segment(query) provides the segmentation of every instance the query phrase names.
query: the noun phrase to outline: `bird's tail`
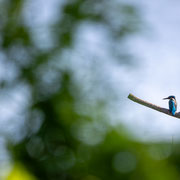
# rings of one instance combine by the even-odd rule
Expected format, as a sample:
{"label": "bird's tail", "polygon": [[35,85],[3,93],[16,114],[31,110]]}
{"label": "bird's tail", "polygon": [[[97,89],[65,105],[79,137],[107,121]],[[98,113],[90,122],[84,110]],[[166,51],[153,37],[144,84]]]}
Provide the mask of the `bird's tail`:
{"label": "bird's tail", "polygon": [[175,115],[175,111],[173,111],[171,112],[173,116]]}

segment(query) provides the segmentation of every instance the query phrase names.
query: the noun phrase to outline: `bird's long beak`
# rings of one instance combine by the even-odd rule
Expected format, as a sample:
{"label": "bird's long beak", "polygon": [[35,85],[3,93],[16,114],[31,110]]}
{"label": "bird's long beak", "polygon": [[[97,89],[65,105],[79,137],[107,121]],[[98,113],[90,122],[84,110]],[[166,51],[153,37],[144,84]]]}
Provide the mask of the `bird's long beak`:
{"label": "bird's long beak", "polygon": [[165,100],[169,98],[167,97],[168,98],[163,98],[163,100]]}

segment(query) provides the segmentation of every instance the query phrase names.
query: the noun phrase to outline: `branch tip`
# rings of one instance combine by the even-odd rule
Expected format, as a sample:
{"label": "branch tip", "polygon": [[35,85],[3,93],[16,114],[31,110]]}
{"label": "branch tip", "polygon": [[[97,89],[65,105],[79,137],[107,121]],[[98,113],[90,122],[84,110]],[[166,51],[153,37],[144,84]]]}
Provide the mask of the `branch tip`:
{"label": "branch tip", "polygon": [[175,114],[174,116],[169,112],[169,109],[163,108],[156,105],[143,100],[139,98],[138,98],[132,94],[130,93],[127,98],[137,103],[147,107],[155,110],[166,114],[174,117],[179,118],[180,118],[180,112]]}

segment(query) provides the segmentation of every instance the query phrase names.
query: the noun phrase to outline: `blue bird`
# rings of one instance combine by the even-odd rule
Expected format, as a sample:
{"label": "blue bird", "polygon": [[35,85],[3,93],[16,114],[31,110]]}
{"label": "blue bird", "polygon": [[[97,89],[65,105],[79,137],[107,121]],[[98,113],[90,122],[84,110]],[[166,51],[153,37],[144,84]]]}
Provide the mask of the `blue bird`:
{"label": "blue bird", "polygon": [[163,98],[163,100],[169,99],[169,110],[171,114],[172,112],[172,116],[173,114],[174,116],[177,109],[177,104],[175,96],[170,96],[166,98]]}

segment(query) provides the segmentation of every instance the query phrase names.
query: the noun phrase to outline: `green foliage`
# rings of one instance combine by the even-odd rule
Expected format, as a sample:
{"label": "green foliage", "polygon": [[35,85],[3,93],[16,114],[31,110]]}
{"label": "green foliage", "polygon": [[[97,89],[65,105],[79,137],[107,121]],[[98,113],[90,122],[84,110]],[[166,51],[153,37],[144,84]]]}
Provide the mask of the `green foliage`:
{"label": "green foliage", "polygon": [[[26,100],[20,109],[24,109],[20,116],[24,117],[24,123],[19,128],[15,129],[15,134],[20,130],[20,136],[18,140],[6,133],[2,135],[8,142],[8,148],[15,165],[10,174],[9,179],[16,179],[20,177],[18,171],[23,172],[21,175],[26,179],[31,178],[26,172],[32,173],[32,179],[53,180],[62,179],[73,180],[101,180],[117,179],[130,180],[136,179],[157,180],[168,180],[179,179],[179,153],[174,154],[169,148],[169,145],[165,146],[157,144],[146,144],[134,141],[130,137],[128,130],[121,126],[118,127],[118,131],[110,125],[107,110],[107,105],[116,96],[111,92],[99,97],[102,94],[97,92],[100,88],[104,91],[108,90],[108,86],[105,85],[106,79],[100,80],[98,78],[96,70],[102,68],[93,63],[91,74],[87,72],[86,77],[96,76],[94,82],[88,81],[88,83],[77,80],[76,74],[82,70],[81,67],[72,68],[73,64],[69,55],[77,48],[77,31],[82,23],[92,24],[102,26],[108,35],[104,41],[110,41],[108,47],[111,55],[119,56],[119,65],[126,64],[124,57],[129,60],[128,48],[124,50],[123,46],[127,37],[140,30],[141,19],[137,8],[129,4],[124,4],[115,0],[111,1],[101,0],[97,1],[93,0],[74,0],[64,1],[63,5],[59,6],[58,16],[55,21],[51,20],[47,27],[42,27],[34,22],[38,16],[33,18],[29,22],[24,16],[29,13],[33,16],[32,12],[26,12],[29,4],[22,0],[0,1],[0,12],[3,16],[0,19],[1,34],[0,38],[1,48],[1,52],[5,57],[6,61],[15,69],[12,79],[4,77],[1,81],[2,93],[11,91],[18,86],[22,86],[25,93],[23,97]],[[41,40],[37,40],[42,33],[36,34],[40,29],[49,31],[50,35],[45,41]],[[88,51],[88,43],[84,49],[79,49],[79,52]],[[91,57],[87,56],[84,61],[91,61]],[[13,121],[18,120],[19,117],[14,117]],[[90,92],[84,93],[89,88]],[[52,39],[53,44],[49,46]],[[81,58],[78,55],[76,59]]]}

